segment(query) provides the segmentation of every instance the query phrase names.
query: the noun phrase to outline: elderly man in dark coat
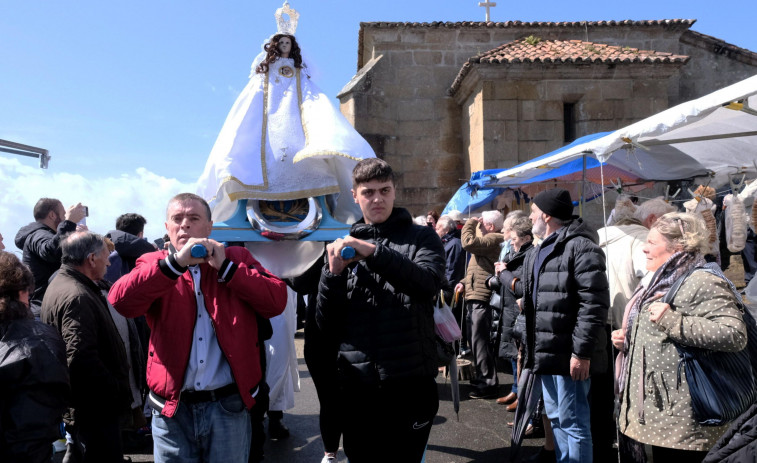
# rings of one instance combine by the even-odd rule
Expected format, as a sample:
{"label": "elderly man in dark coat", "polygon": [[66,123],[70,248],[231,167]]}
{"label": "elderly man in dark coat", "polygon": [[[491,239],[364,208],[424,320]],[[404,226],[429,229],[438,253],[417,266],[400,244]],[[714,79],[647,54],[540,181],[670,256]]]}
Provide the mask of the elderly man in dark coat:
{"label": "elderly man in dark coat", "polygon": [[542,239],[541,244],[526,256],[523,273],[524,283],[523,310],[526,316],[527,337],[524,366],[541,376],[545,410],[553,428],[557,461],[589,463],[593,461],[589,405],[590,371],[599,372],[595,368],[607,367],[606,350],[607,335],[604,329],[609,303],[608,281],[605,271],[605,256],[597,244],[597,234],[580,219],[572,216],[573,206],[569,192],[561,189],[553,189],[537,194],[532,202],[530,218],[533,224],[533,234]]}
{"label": "elderly man in dark coat", "polygon": [[128,366],[125,348],[110,314],[106,300],[96,282],[103,278],[107,269],[109,252],[102,236],[89,232],[76,232],[64,239],[61,244],[62,256],[62,267],[49,285],[42,303],[41,315],[42,321],[56,327],[61,334],[66,345],[67,360],[71,377],[72,407],[64,419],[84,462],[123,462],[119,420],[128,411],[131,401],[128,379]]}

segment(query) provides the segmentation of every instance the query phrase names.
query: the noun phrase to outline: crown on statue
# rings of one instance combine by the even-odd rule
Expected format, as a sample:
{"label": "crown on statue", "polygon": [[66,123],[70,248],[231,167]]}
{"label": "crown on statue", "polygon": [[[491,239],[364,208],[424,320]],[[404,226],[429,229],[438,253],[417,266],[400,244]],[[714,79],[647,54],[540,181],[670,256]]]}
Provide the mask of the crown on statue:
{"label": "crown on statue", "polygon": [[275,15],[277,26],[277,33],[281,34],[294,35],[297,27],[299,14],[295,9],[291,8],[288,1],[285,1],[282,7],[276,10]]}

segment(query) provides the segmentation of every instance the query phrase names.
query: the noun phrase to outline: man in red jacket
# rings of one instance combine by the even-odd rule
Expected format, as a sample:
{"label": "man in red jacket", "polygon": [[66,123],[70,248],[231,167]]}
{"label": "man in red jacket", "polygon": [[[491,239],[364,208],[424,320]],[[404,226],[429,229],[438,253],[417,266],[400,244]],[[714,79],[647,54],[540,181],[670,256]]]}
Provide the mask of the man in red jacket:
{"label": "man in red jacket", "polygon": [[[148,352],[147,383],[150,389],[148,400],[153,409],[153,433],[155,463],[203,461],[247,462],[250,443],[250,422],[247,410],[254,405],[263,378],[259,361],[261,344],[257,338],[257,317],[271,318],[281,313],[286,305],[286,286],[281,280],[269,273],[242,247],[225,248],[221,243],[208,238],[212,229],[211,212],[207,202],[197,195],[184,193],[173,198],[168,205],[166,227],[171,244],[169,249],[146,254],[139,258],[133,271],[120,279],[111,289],[109,299],[118,312],[129,318],[145,315],[152,332]],[[193,248],[206,252],[200,256]]]}

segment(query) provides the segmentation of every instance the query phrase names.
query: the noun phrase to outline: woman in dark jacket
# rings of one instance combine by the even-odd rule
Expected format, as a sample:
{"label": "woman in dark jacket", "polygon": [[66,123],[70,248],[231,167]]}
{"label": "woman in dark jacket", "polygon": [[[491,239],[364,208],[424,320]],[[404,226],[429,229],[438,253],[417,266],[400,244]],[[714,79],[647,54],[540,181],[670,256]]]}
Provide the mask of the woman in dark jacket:
{"label": "woman in dark jacket", "polygon": [[52,442],[61,437],[60,422],[70,394],[69,377],[66,362],[65,345],[59,334],[53,327],[35,321],[29,307],[29,295],[33,292],[34,280],[28,268],[20,262],[14,254],[0,251],[0,461],[8,463],[23,463],[49,462],[52,458]]}
{"label": "woman in dark jacket", "polygon": [[511,249],[500,262],[495,263],[496,276],[492,275],[487,280],[487,287],[500,293],[503,304],[499,323],[501,327],[499,340],[500,346],[499,353],[500,357],[512,362],[513,384],[511,391],[508,395],[497,399],[497,403],[507,405],[507,411],[514,411],[517,406],[518,359],[521,341],[518,337],[514,335],[513,330],[517,318],[520,314],[520,310],[516,302],[517,298],[515,285],[521,278],[522,267],[526,252],[532,248],[533,235],[531,230],[532,226],[528,217],[519,217],[510,222],[506,219],[503,231],[506,240],[510,240]]}

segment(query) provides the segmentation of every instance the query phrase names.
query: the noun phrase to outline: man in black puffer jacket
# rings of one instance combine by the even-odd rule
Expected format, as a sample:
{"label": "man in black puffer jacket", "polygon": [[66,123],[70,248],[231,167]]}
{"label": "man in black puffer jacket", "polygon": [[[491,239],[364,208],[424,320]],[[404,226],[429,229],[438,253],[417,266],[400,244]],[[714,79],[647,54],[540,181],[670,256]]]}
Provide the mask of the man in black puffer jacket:
{"label": "man in black puffer jacket", "polygon": [[[391,167],[383,160],[372,158],[359,162],[353,171],[353,196],[363,212],[363,219],[353,225],[350,235],[327,246],[327,262],[321,274],[316,310],[317,321],[325,336],[334,337],[339,345],[338,364],[344,450],[347,456],[354,463],[370,461],[421,461],[434,417],[439,409],[435,378],[437,367],[433,314],[433,299],[439,292],[444,279],[445,257],[442,243],[432,228],[413,224],[411,215],[405,209],[393,207],[395,196],[394,176]],[[347,246],[355,250],[355,257],[341,256]]]}
{"label": "man in black puffer jacket", "polygon": [[553,428],[557,461],[592,463],[592,446],[588,395],[590,386],[590,371],[606,365],[606,334],[604,330],[609,304],[608,284],[605,269],[605,256],[597,244],[597,234],[580,219],[572,217],[573,205],[567,190],[555,189],[536,194],[532,203],[530,216],[534,235],[543,239],[540,245],[526,255],[523,272],[524,282],[523,310],[526,316],[527,339],[524,366],[541,376],[545,410]]}
{"label": "man in black puffer jacket", "polygon": [[736,463],[753,462],[757,461],[757,404],[754,404],[745,412],[734,421],[726,432],[721,436],[701,463]]}

